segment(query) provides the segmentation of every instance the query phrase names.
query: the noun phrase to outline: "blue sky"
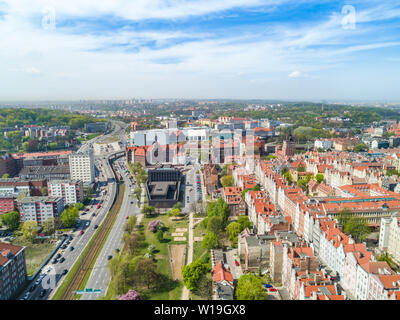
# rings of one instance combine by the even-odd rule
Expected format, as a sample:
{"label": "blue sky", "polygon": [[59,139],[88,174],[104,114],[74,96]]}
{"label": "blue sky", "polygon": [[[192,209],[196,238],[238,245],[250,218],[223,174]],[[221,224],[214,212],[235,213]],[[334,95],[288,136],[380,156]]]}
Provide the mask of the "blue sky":
{"label": "blue sky", "polygon": [[230,98],[366,100],[400,101],[400,2],[380,0],[346,1],[318,0],[201,0],[56,0],[0,0],[0,88],[0,100],[45,99],[114,99],[135,97],[148,98]]}

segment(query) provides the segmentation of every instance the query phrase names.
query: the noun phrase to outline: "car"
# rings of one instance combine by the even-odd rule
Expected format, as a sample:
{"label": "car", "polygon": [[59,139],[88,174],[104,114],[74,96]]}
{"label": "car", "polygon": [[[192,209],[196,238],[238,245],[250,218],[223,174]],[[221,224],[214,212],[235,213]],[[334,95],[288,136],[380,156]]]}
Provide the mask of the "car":
{"label": "car", "polygon": [[269,288],[269,292],[277,292],[277,289],[275,288]]}
{"label": "car", "polygon": [[235,261],[235,265],[238,266],[239,266],[239,262],[236,260]]}
{"label": "car", "polygon": [[30,296],[30,294],[31,293],[27,292],[24,297],[24,300],[28,300]]}
{"label": "car", "polygon": [[56,259],[58,259],[62,256],[61,255],[59,252],[56,256]]}
{"label": "car", "polygon": [[96,225],[95,224],[94,229],[97,229],[98,227],[98,225]]}
{"label": "car", "polygon": [[40,297],[44,297],[47,291],[46,289],[42,289],[40,292]]}
{"label": "car", "polygon": [[62,271],[62,275],[64,275],[68,273],[68,271],[69,270],[65,269]]}
{"label": "car", "polygon": [[75,250],[74,249],[74,247],[72,246],[68,249],[71,251]]}
{"label": "car", "polygon": [[86,226],[89,226],[90,222],[88,222],[90,221],[86,222]]}
{"label": "car", "polygon": [[129,219],[129,216],[126,216],[126,219]]}
{"label": "car", "polygon": [[93,212],[92,217],[95,217],[97,215],[94,213]]}
{"label": "car", "polygon": [[335,281],[335,278],[334,277],[330,277],[330,279],[331,281]]}
{"label": "car", "polygon": [[52,261],[52,264],[54,264],[58,263],[58,259],[54,258]]}
{"label": "car", "polygon": [[80,232],[80,235],[83,235],[84,233],[84,231],[82,229]]}
{"label": "car", "polygon": [[36,286],[40,284],[42,280],[42,278],[38,278],[35,282],[35,284]]}
{"label": "car", "polygon": [[131,204],[135,203],[133,202],[135,201],[131,201]]}
{"label": "car", "polygon": [[68,240],[64,243],[67,245],[71,244],[70,243],[70,241]]}
{"label": "car", "polygon": [[29,288],[29,292],[33,292],[34,291],[36,287],[36,283]]}
{"label": "car", "polygon": [[86,215],[87,212],[82,212],[81,215]]}
{"label": "car", "polygon": [[113,259],[112,258],[112,255],[110,255],[106,258],[109,260]]}
{"label": "car", "polygon": [[120,251],[120,249],[118,248],[116,249],[115,249],[118,254]]}
{"label": "car", "polygon": [[59,262],[62,263],[66,260],[65,259],[64,257],[61,257]]}
{"label": "car", "polygon": [[61,246],[62,249],[66,249],[67,247],[67,245],[65,244]]}
{"label": "car", "polygon": [[52,269],[52,267],[51,266],[47,266],[42,272],[42,274],[46,274],[50,272]]}
{"label": "car", "polygon": [[273,288],[274,287],[270,284],[264,284],[264,288],[269,289],[269,288]]}

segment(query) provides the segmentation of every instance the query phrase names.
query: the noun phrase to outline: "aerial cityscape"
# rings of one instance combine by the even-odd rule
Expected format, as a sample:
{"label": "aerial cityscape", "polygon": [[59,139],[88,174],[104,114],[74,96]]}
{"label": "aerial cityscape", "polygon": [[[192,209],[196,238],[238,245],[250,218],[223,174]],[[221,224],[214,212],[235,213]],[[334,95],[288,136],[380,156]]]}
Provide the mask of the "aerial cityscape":
{"label": "aerial cityscape", "polygon": [[[226,303],[230,301],[331,300],[400,300],[400,92],[399,88],[400,4],[378,1],[353,1],[352,5],[339,1],[242,0],[206,1],[86,1],[0,1],[0,30],[5,30],[0,62],[2,85],[0,91],[0,300],[139,300],[188,301]],[[159,304],[153,314],[188,316],[191,310]],[[232,310],[213,310],[226,314],[246,314],[245,305],[236,304]]]}

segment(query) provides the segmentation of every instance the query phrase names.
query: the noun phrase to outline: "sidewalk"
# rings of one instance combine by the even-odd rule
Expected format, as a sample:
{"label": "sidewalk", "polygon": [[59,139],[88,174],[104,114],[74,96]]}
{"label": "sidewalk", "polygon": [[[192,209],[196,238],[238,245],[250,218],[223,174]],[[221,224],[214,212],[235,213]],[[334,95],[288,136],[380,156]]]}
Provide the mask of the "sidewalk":
{"label": "sidewalk", "polygon": [[[187,265],[191,264],[193,259],[193,235],[194,237],[193,228],[193,213],[192,211],[189,215],[189,231],[188,248]],[[189,300],[189,290],[185,285],[182,292],[182,295],[181,300]]]}

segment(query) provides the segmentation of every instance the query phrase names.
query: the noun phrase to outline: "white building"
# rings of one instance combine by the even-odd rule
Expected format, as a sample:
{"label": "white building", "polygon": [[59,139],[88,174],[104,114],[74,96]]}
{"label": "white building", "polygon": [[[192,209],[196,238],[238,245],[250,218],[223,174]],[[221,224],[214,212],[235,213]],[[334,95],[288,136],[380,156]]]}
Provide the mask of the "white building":
{"label": "white building", "polygon": [[21,222],[32,221],[36,221],[40,225],[45,221],[50,218],[54,218],[60,216],[64,208],[63,198],[59,197],[26,197],[19,202],[19,209],[21,216]]}
{"label": "white building", "polygon": [[76,180],[74,181],[80,180],[87,184],[93,183],[95,179],[94,157],[92,152],[88,152],[84,153],[76,152],[78,153],[72,153],[69,157],[69,163],[71,180]]}
{"label": "white building", "polygon": [[82,181],[55,180],[53,180],[48,182],[48,192],[49,196],[58,197],[62,197],[65,205],[75,204],[83,201],[84,197],[83,189],[83,185]]}
{"label": "white building", "polygon": [[381,226],[379,242],[379,247],[382,249],[386,249],[389,254],[391,254],[396,261],[400,261],[400,227],[399,225],[400,221],[400,217],[391,217],[393,218],[381,219]]}
{"label": "white building", "polygon": [[317,149],[321,149],[325,150],[333,148],[332,147],[332,141],[324,139],[320,139],[322,140],[315,140],[314,145],[315,148]]}

